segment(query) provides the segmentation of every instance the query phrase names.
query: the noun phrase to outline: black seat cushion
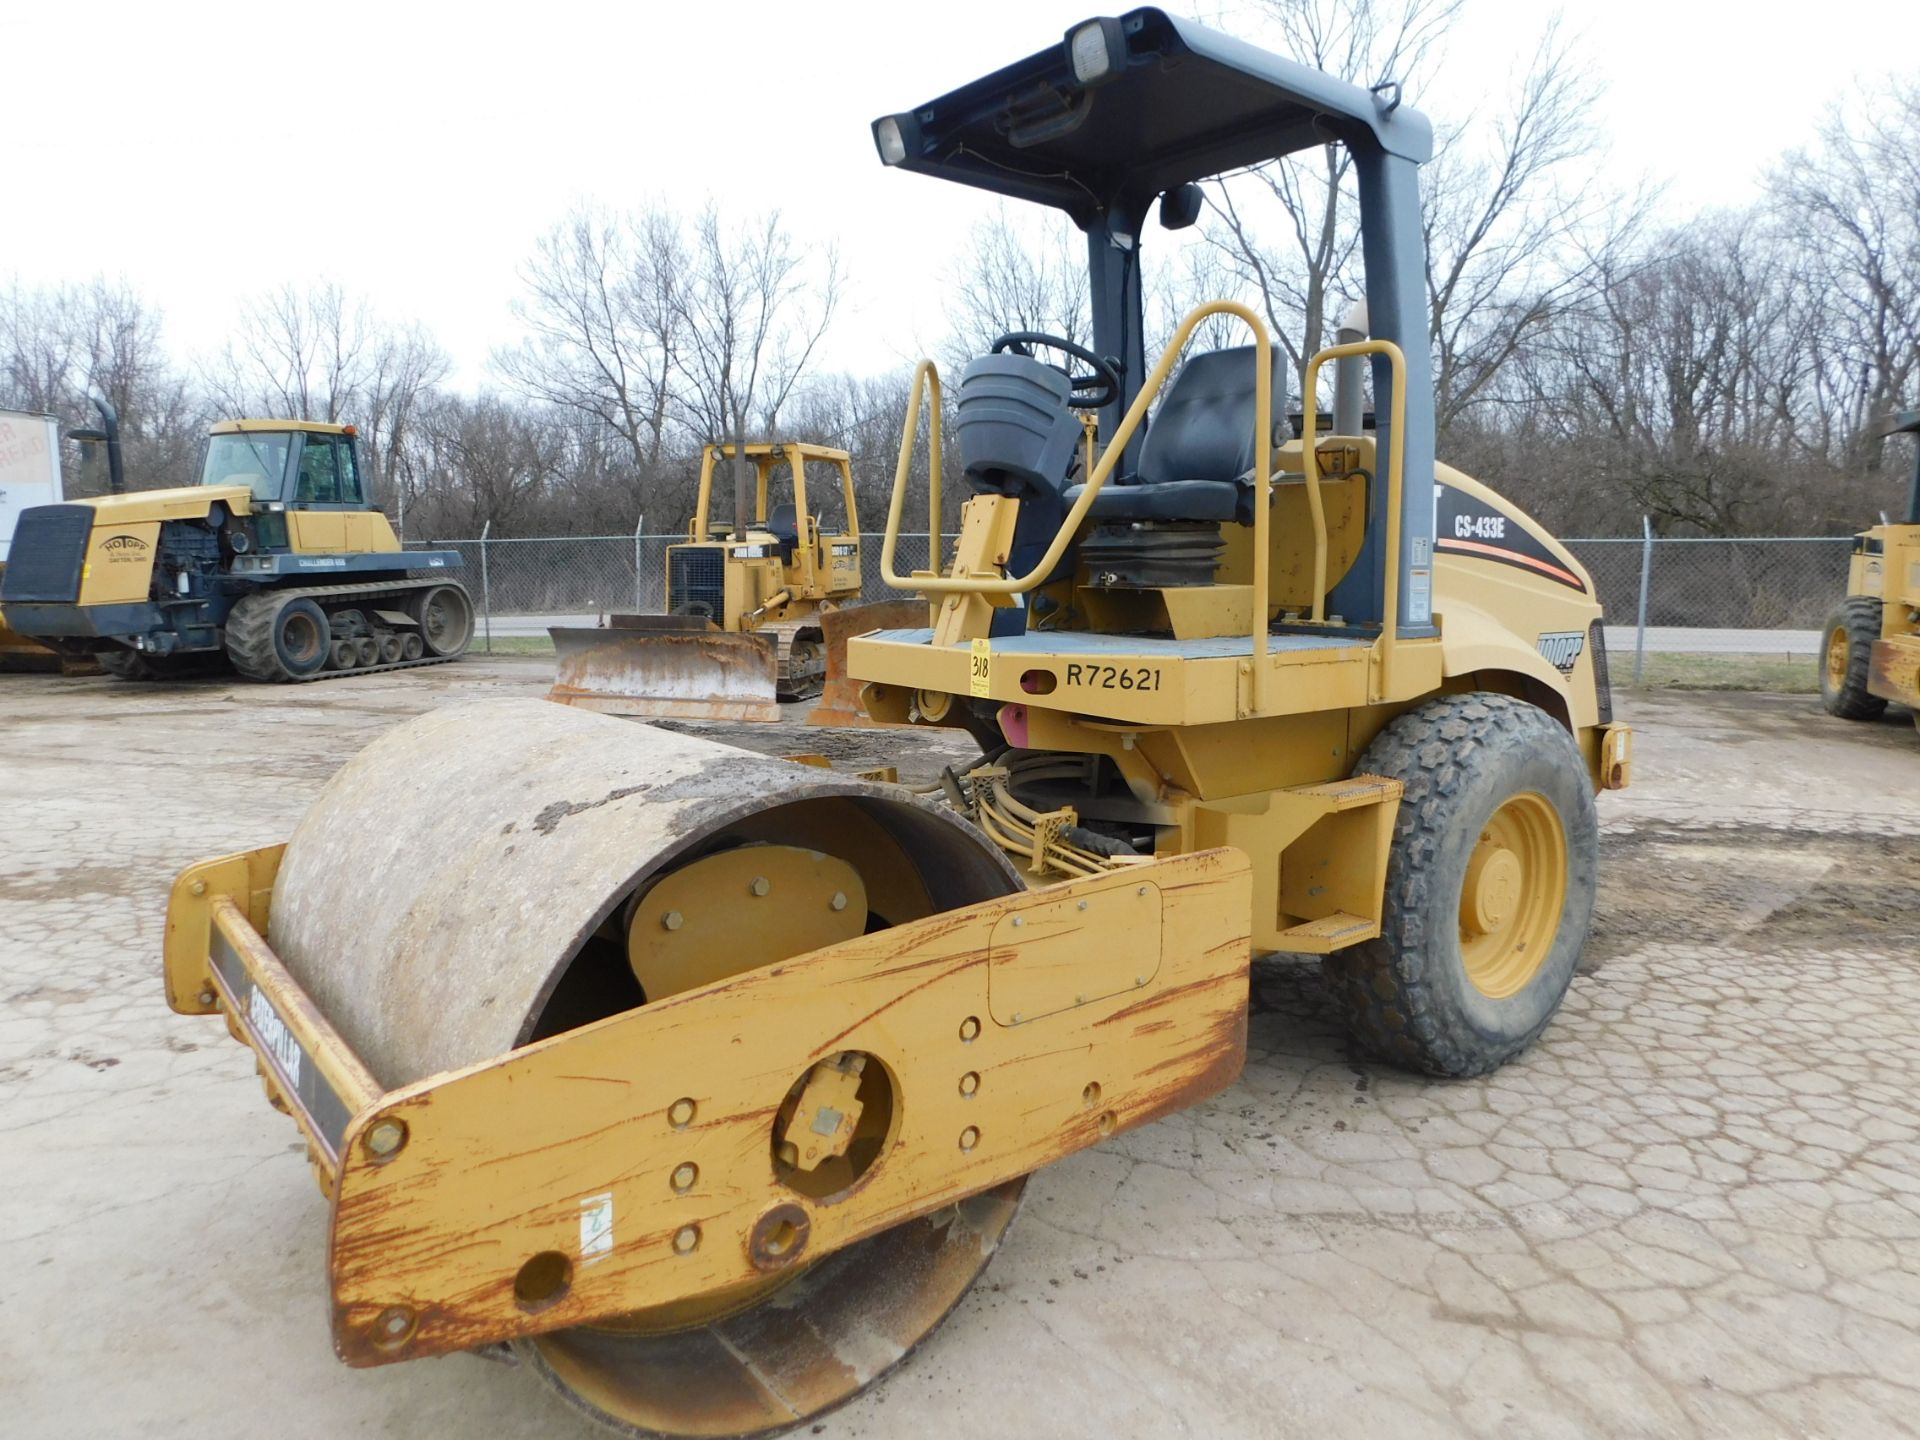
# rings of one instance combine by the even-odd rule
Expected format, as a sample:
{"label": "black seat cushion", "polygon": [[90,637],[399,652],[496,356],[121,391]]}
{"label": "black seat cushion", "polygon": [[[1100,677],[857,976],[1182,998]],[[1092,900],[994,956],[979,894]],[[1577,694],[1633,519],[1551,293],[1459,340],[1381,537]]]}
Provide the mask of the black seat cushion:
{"label": "black seat cushion", "polygon": [[[1165,392],[1141,450],[1139,471],[1104,486],[1090,510],[1093,518],[1103,520],[1251,520],[1250,487],[1245,482],[1255,463],[1257,377],[1255,347],[1241,346],[1197,354],[1187,361]],[[1284,369],[1279,351],[1273,351],[1270,423],[1284,418]],[[1083,486],[1067,491],[1068,503],[1076,500]]]}
{"label": "black seat cushion", "polygon": [[[1254,467],[1257,363],[1253,346],[1243,346],[1196,354],[1186,362],[1161,400],[1140,453],[1139,471],[1131,483],[1147,485],[1176,481],[1231,482]],[[1270,423],[1279,423],[1285,415],[1282,357],[1273,352]]]}
{"label": "black seat cushion", "polygon": [[798,540],[798,532],[796,508],[792,503],[776,505],[770,513],[766,527],[780,545],[783,561],[791,562]]}

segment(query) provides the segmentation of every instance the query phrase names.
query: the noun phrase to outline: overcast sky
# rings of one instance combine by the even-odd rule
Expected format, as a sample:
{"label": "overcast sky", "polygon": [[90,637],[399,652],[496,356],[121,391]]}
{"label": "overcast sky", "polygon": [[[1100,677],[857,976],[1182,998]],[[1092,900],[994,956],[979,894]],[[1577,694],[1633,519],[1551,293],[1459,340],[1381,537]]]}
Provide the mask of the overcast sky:
{"label": "overcast sky", "polygon": [[[582,199],[621,207],[657,197],[691,212],[713,194],[735,215],[777,206],[803,243],[839,242],[849,299],[825,357],[832,367],[870,374],[935,345],[942,331],[940,281],[990,200],[980,193],[882,169],[867,124],[1058,40],[1090,0],[970,0],[940,5],[817,0],[422,5],[400,0],[327,4],[158,3],[73,9],[33,0],[0,0],[1,101],[16,148],[0,203],[0,284],[122,277],[164,310],[169,348],[183,360],[221,347],[243,297],[284,283],[336,279],[387,318],[422,320],[453,357],[461,386],[489,384],[488,354],[514,337],[517,272],[537,235]],[[1669,216],[1750,199],[1773,157],[1802,140],[1830,101],[1905,59],[1911,10],[1890,0],[1843,0],[1818,8],[1689,0],[1569,0],[1561,12],[1594,76],[1606,86],[1596,117],[1607,149],[1595,179],[1628,187],[1643,176],[1666,183]],[[1530,54],[1547,7],[1533,0],[1468,0],[1442,73],[1408,98],[1445,125],[1501,93]],[[1174,8],[1257,40],[1263,12],[1246,0]]]}

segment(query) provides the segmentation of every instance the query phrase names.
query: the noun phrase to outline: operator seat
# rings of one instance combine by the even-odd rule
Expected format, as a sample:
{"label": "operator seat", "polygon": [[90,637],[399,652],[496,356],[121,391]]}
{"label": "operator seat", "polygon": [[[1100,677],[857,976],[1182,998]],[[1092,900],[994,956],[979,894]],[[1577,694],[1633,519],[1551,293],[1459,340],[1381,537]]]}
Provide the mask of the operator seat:
{"label": "operator seat", "polygon": [[[1254,466],[1257,376],[1254,346],[1243,346],[1198,353],[1187,360],[1163,395],[1140,452],[1139,470],[1105,485],[1092,504],[1089,517],[1097,521],[1147,520],[1251,523],[1251,472]],[[1277,432],[1285,421],[1283,361],[1279,350],[1273,350],[1270,420]],[[1070,506],[1085,486],[1075,485],[1064,493]]]}
{"label": "operator seat", "polygon": [[779,546],[783,564],[791,564],[799,538],[796,509],[792,503],[777,505],[771,510],[767,524],[768,531],[774,536]]}

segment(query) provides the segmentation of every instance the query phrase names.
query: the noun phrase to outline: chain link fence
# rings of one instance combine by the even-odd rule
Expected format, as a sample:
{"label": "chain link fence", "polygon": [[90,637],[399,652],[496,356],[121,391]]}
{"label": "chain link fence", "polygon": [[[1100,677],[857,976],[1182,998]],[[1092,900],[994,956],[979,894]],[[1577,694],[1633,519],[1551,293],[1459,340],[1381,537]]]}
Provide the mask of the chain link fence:
{"label": "chain link fence", "polygon": [[[453,550],[461,555],[464,581],[479,607],[484,643],[494,636],[543,635],[547,625],[565,619],[592,619],[611,612],[657,613],[666,609],[666,556],[669,546],[685,542],[684,534],[641,534],[624,536],[505,538],[408,541],[407,550]],[[883,532],[863,533],[861,551],[864,593],[872,598],[888,594],[881,572]],[[902,574],[928,566],[927,534],[902,533],[894,562]],[[949,546],[957,535],[942,537]]]}
{"label": "chain link fence", "polygon": [[1636,626],[1639,622],[1640,595],[1645,588],[1647,626],[1770,631],[1816,629],[1844,595],[1853,537],[1774,537],[1730,539],[1657,538],[1573,539],[1564,541],[1593,577],[1609,626]]}
{"label": "chain link fence", "polygon": [[[1590,571],[1610,627],[1631,630],[1639,645],[1658,630],[1654,648],[1809,653],[1809,637],[1844,594],[1852,537],[1690,538],[1575,538],[1563,541]],[[407,548],[456,549],[464,558],[464,578],[481,608],[485,635],[539,635],[556,619],[626,611],[657,612],[665,607],[666,551],[681,535],[639,534],[619,536],[414,541]],[[863,579],[869,598],[887,594],[880,572],[882,533],[862,535]],[[902,534],[896,564],[902,573],[927,566],[927,535]]]}

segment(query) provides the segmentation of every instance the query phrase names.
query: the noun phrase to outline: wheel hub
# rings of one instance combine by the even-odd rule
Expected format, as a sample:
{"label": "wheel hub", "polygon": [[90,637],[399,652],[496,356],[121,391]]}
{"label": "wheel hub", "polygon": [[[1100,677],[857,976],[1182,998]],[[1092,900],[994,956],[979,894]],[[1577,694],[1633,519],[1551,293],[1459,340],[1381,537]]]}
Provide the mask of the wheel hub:
{"label": "wheel hub", "polygon": [[1830,633],[1826,647],[1825,666],[1828,679],[1832,688],[1843,687],[1847,675],[1850,643],[1848,633],[1843,626]]}
{"label": "wheel hub", "polygon": [[1514,915],[1525,878],[1521,862],[1514,852],[1483,838],[1469,865],[1462,916],[1463,924],[1475,935],[1490,935],[1503,928]]}
{"label": "wheel hub", "polygon": [[1546,797],[1533,791],[1511,796],[1489,816],[1464,874],[1459,906],[1459,938],[1463,963],[1471,983],[1488,998],[1503,999],[1524,989],[1540,971],[1557,936],[1567,896],[1568,842],[1559,814]]}

